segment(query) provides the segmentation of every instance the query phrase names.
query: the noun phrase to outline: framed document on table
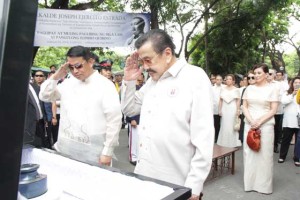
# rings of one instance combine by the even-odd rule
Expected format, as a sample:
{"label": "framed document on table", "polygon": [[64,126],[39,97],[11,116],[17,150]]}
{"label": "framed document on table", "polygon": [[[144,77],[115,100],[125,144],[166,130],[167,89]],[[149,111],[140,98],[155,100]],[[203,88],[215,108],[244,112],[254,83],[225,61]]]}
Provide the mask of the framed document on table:
{"label": "framed document on table", "polygon": [[48,191],[39,197],[34,198],[34,200],[40,200],[44,199],[51,200],[63,199],[78,200],[89,200],[108,199],[112,200],[127,199],[136,200],[134,199],[153,200],[159,199],[170,200],[183,200],[188,199],[191,195],[191,189],[150,178],[132,173],[109,167],[102,167],[94,166],[71,159],[58,154],[52,151],[34,148],[23,148],[22,164],[32,163],[41,165],[38,171],[41,174],[47,174],[48,184]]}

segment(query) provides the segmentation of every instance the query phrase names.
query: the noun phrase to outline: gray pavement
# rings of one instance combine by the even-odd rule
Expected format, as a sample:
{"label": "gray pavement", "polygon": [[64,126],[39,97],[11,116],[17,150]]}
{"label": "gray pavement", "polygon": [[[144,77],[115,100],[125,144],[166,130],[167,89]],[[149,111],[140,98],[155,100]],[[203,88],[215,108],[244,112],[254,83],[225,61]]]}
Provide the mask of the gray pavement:
{"label": "gray pavement", "polygon": [[[234,176],[229,173],[210,181],[206,182],[204,186],[204,200],[232,200],[236,199],[249,200],[300,200],[300,168],[295,166],[292,159],[292,152],[295,147],[291,145],[289,150],[289,154],[285,162],[281,164],[277,163],[278,158],[278,154],[274,155],[274,180],[273,194],[269,195],[260,194],[255,192],[244,192],[243,187],[243,161],[242,150],[236,151],[236,167]],[[113,167],[121,169],[126,171],[133,172],[134,166],[129,163],[128,156],[128,142],[127,129],[122,129],[120,133],[119,146],[115,149],[116,159],[113,163]]]}

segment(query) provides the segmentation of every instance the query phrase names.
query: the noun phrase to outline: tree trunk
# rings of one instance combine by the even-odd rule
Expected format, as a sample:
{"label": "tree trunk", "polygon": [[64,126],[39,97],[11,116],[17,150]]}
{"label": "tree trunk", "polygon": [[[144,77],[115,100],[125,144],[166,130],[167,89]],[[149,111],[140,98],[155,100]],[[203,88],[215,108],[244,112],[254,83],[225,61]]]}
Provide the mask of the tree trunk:
{"label": "tree trunk", "polygon": [[[300,48],[298,49],[297,50],[297,54],[299,62],[299,64],[300,66]],[[299,65],[298,67],[298,72],[297,76],[300,76],[300,67]]]}
{"label": "tree trunk", "polygon": [[55,0],[51,6],[51,8],[56,9],[68,9],[69,0],[56,0],[56,2]]}
{"label": "tree trunk", "polygon": [[263,29],[263,42],[262,40],[263,44],[263,51],[262,58],[261,62],[264,63],[265,61],[266,54],[267,50],[266,49],[266,42],[265,33]]}
{"label": "tree trunk", "polygon": [[157,29],[159,28],[158,19],[158,6],[160,3],[159,4],[160,0],[159,2],[152,1],[154,2],[150,4],[151,18],[151,29]]}
{"label": "tree trunk", "polygon": [[[283,54],[284,52],[277,51],[278,59],[278,64],[279,70],[285,72],[286,72],[285,69],[285,63],[283,58]],[[283,68],[283,70],[280,69],[282,66]]]}

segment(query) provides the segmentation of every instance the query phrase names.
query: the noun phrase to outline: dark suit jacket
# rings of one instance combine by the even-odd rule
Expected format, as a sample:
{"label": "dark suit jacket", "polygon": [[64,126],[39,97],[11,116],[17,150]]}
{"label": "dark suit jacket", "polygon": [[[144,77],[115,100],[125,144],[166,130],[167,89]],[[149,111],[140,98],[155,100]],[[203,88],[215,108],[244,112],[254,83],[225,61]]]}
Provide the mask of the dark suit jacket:
{"label": "dark suit jacket", "polygon": [[30,96],[31,92],[31,91],[28,87],[27,103],[25,123],[24,134],[23,144],[32,144],[35,138],[36,128],[37,121],[36,106],[33,104],[36,104]]}
{"label": "dark suit jacket", "polygon": [[[24,136],[23,143],[26,144],[33,144],[33,142],[34,142],[37,130],[37,125],[38,119],[36,107],[37,107],[36,102],[31,96],[30,98],[31,92],[30,88],[29,90],[28,88],[28,92],[27,99],[28,97],[27,104],[26,115],[24,132]],[[31,85],[35,91],[37,96],[38,96],[39,92],[39,86],[35,84],[31,84]],[[44,113],[42,105],[40,101],[40,106],[41,106],[44,117],[46,116]]]}

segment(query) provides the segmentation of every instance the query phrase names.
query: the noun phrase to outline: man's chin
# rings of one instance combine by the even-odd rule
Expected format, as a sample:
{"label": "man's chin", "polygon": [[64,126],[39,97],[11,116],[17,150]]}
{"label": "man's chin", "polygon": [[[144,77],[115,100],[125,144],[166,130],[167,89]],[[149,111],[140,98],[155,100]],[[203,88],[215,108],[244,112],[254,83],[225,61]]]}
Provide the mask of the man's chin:
{"label": "man's chin", "polygon": [[154,81],[158,81],[160,77],[159,77],[154,74],[149,74],[149,75],[152,79]]}
{"label": "man's chin", "polygon": [[83,81],[84,80],[82,76],[73,76],[77,79]]}

